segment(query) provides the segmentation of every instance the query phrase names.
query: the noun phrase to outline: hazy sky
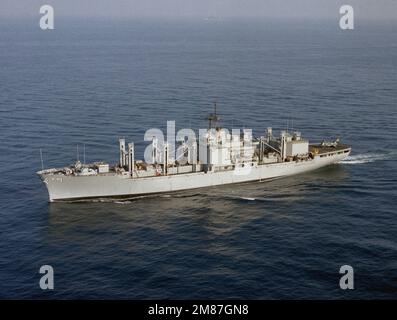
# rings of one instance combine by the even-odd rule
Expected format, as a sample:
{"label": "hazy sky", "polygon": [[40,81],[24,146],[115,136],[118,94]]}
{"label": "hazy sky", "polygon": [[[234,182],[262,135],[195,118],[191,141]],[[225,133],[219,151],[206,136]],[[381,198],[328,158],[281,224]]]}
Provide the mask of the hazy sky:
{"label": "hazy sky", "polygon": [[347,3],[353,6],[357,18],[376,20],[392,20],[397,21],[397,0],[0,0],[0,16],[16,16],[37,15],[41,5],[49,4],[54,7],[56,16],[96,16],[101,17],[105,16],[114,17],[199,17],[216,16],[221,18],[238,17],[258,17],[318,19],[329,18],[334,18],[339,15],[338,11],[340,6]]}

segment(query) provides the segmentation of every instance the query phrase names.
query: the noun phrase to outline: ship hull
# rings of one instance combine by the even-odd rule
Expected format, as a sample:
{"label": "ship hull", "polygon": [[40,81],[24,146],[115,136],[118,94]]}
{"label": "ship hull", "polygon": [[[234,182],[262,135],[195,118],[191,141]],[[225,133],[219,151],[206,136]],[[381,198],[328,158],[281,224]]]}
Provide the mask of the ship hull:
{"label": "ship hull", "polygon": [[223,171],[207,172],[198,172],[142,178],[133,178],[116,174],[88,176],[68,176],[64,175],[60,176],[47,174],[40,175],[48,190],[49,198],[49,202],[60,201],[112,197],[116,198],[121,197],[128,197],[171,192],[230,184],[239,183],[277,178],[301,173],[317,169],[341,161],[349,155],[350,149],[349,151],[339,154],[323,157],[317,156],[313,159],[304,161],[275,163],[270,164],[256,165],[244,169]]}

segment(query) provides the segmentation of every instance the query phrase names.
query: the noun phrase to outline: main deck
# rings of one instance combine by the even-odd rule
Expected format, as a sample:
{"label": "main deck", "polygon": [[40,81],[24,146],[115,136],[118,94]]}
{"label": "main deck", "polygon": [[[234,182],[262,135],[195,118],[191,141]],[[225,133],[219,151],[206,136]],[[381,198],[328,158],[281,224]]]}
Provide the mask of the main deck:
{"label": "main deck", "polygon": [[309,152],[315,156],[326,157],[324,156],[339,154],[348,153],[351,151],[351,147],[348,145],[338,143],[340,144],[333,145],[329,145],[315,144],[309,145]]}

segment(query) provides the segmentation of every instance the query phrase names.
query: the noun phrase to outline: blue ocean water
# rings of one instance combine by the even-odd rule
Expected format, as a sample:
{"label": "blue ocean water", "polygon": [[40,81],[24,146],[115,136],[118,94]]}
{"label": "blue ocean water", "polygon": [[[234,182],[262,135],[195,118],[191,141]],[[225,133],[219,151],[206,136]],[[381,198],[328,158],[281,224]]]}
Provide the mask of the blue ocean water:
{"label": "blue ocean water", "polygon": [[[35,18],[0,21],[0,298],[136,298],[221,298],[282,299],[287,298],[364,299],[397,297],[397,219],[396,215],[397,161],[397,25],[357,22],[354,31],[340,31],[337,21],[226,21],[57,19],[54,31],[41,31]],[[117,140],[121,136],[135,142],[141,157],[146,145],[142,137],[148,128],[165,128],[167,120],[175,120],[177,127],[205,128],[207,114],[216,100],[224,126],[252,128],[257,136],[269,125],[276,130],[284,130],[287,122],[309,139],[317,141],[338,136],[353,147],[353,154],[343,163],[309,173],[274,181],[191,191],[124,202],[94,203],[48,203],[46,189],[35,173],[41,166],[39,149],[43,149],[45,167],[62,166],[76,161],[76,144],[85,145],[87,161],[106,160],[116,163],[118,156]],[[45,264],[53,266],[55,273],[55,290],[43,292],[39,287],[39,267]],[[355,270],[355,290],[339,289],[339,267],[347,263]]]}

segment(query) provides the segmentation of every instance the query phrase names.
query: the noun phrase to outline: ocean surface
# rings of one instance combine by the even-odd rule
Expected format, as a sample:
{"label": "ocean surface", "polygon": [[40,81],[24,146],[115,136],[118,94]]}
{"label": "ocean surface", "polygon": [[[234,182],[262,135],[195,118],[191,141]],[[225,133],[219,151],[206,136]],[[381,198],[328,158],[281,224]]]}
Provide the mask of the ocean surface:
{"label": "ocean surface", "polygon": [[[336,21],[158,20],[127,20],[58,18],[53,31],[40,31],[37,17],[1,20],[0,28],[0,298],[46,299],[115,298],[145,299],[152,298],[348,299],[397,298],[397,24],[356,21],[354,31],[341,31]],[[44,167],[60,167],[76,161],[76,145],[86,149],[86,161],[106,160],[116,164],[118,157],[118,137],[134,141],[140,158],[147,144],[142,137],[148,128],[166,128],[166,120],[175,120],[177,128],[205,128],[215,100],[225,127],[251,128],[258,137],[270,125],[275,131],[295,128],[312,141],[339,138],[354,148],[351,156],[340,164],[312,172],[270,182],[211,188],[125,201],[78,203],[48,203],[46,188],[35,173],[41,168],[40,151],[42,147]],[[39,288],[39,267],[50,264],[54,269],[55,290],[45,292]],[[354,267],[354,290],[341,290],[339,269],[343,264]]]}

